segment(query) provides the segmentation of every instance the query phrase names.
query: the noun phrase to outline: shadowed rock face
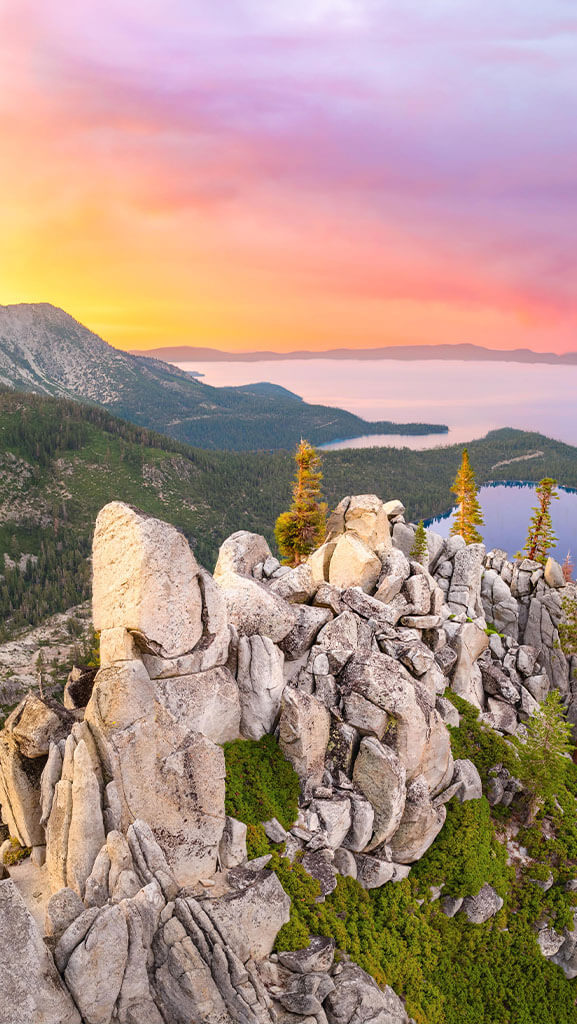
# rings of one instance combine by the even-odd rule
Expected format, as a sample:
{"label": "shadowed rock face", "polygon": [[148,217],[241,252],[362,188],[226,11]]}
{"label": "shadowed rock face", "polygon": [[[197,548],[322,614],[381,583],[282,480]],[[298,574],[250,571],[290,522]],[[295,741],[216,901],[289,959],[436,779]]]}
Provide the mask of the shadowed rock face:
{"label": "shadowed rock face", "polygon": [[64,694],[64,704],[66,708],[73,709],[78,709],[85,708],[91,696],[94,683],[97,672],[97,668],[89,668],[84,670],[74,669],[71,672],[67,681]]}
{"label": "shadowed rock face", "polygon": [[[274,1024],[279,1018],[308,1023],[312,1015],[335,1024],[357,1024],[374,1019],[409,1024],[401,1001],[348,961],[334,966],[332,945],[316,938],[307,951],[270,961],[276,934],[289,919],[290,900],[264,858],[247,862],[247,826],[225,814],[225,742],[277,733],[281,749],[300,779],[300,808],[292,829],[268,820],[265,831],[319,883],[323,896],[334,890],[338,872],[356,878],[367,889],[403,880],[443,827],[448,799],[479,799],[480,777],[469,760],[453,762],[446,722],[458,725],[458,714],[443,696],[446,685],[475,702],[488,722],[512,735],[549,690],[563,592],[554,564],[545,571],[523,563],[514,567],[498,553],[429,535],[425,565],[411,559],[415,528],[404,522],[402,503],[364,495],[344,499],[332,515],[325,544],[297,569],[280,566],[263,538],[240,530],[221,549],[215,579],[197,564],[184,538],[174,528],[115,501],[98,516],[94,542],[94,617],[101,634],[101,668],[89,681],[71,680],[66,691],[70,711],[33,696],[20,704],[0,734],[0,803],[11,832],[46,862],[42,881],[54,892],[46,914],[56,967],[11,889],[0,905],[0,918],[13,907],[27,937],[22,957],[36,960],[32,973],[39,992],[21,999],[32,1024],[80,1021],[90,1024],[190,1024]],[[574,942],[543,935],[542,947],[570,976],[575,969]],[[472,920],[484,920],[498,909],[492,890],[462,906]],[[512,800],[516,780],[494,778],[492,802]],[[512,624],[506,636],[486,635],[488,613]],[[9,985],[19,994],[26,985],[12,962]]]}
{"label": "shadowed rock face", "polygon": [[10,834],[18,840],[22,846],[31,847],[44,844],[44,832],[41,825],[40,788],[41,775],[45,758],[26,759],[21,753],[16,739],[4,730],[0,735],[0,802],[3,820],[8,824]]}

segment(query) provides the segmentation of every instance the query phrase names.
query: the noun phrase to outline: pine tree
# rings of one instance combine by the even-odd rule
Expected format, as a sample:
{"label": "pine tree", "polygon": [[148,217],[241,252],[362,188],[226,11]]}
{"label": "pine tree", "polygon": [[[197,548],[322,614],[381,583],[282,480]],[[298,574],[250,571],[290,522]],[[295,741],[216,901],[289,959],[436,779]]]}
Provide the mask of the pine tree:
{"label": "pine tree", "polygon": [[481,542],[483,538],[476,528],[484,522],[480,505],[478,499],[474,473],[469,461],[468,450],[463,449],[461,465],[451,489],[456,496],[457,502],[457,507],[454,514],[454,521],[450,530],[451,535],[461,535],[467,544]]}
{"label": "pine tree", "polygon": [[528,535],[522,552],[518,552],[516,557],[526,557],[531,560],[545,564],[551,548],[555,546],[557,538],[554,534],[550,510],[552,500],[560,500],[556,490],[557,481],[551,478],[543,478],[535,490],[540,502],[532,509],[533,514],[530,521]]}
{"label": "pine tree", "polygon": [[428,548],[426,531],[424,526],[424,522],[421,518],[416,529],[413,546],[412,546],[409,557],[420,563],[421,565],[426,566],[428,562]]}
{"label": "pine tree", "polygon": [[322,475],[320,458],[312,445],[302,439],[295,452],[296,470],[293,486],[293,496],[290,509],[279,516],[275,525],[275,536],[279,550],[285,564],[298,565],[323,541],[325,535],[327,504],[322,501],[321,488]]}
{"label": "pine tree", "polygon": [[529,799],[527,814],[527,822],[531,823],[540,807],[547,801],[552,801],[565,781],[569,761],[566,755],[570,755],[574,749],[571,739],[572,725],[566,720],[560,695],[557,690],[552,690],[535,714],[531,716],[526,726],[527,734],[525,742],[519,742],[517,750],[517,765],[515,771],[528,793]]}
{"label": "pine tree", "polygon": [[562,599],[562,605],[563,617],[558,626],[559,638],[559,645],[568,659],[577,654],[577,598],[570,596]]}

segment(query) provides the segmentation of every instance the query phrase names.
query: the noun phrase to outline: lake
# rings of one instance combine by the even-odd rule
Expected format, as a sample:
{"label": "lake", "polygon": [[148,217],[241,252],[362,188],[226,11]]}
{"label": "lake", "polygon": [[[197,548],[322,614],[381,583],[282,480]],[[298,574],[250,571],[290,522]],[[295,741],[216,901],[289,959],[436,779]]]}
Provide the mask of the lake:
{"label": "lake", "polygon": [[385,419],[402,422],[415,421],[445,423],[450,429],[448,434],[422,436],[376,435],[352,439],[337,439],[325,449],[350,447],[399,446],[421,449],[463,442],[482,437],[490,430],[506,426],[535,431],[571,444],[577,444],[577,415],[575,409],[577,390],[577,367],[540,364],[465,362],[461,361],[343,360],[313,359],[279,361],[179,363],[182,369],[201,372],[205,383],[217,386],[239,385],[267,381],[284,386],[308,402],[340,407],[372,421]]}
{"label": "lake", "polygon": [[[450,433],[420,436],[380,435],[336,440],[323,449],[389,446],[423,449],[483,438],[489,430],[506,426],[535,431],[577,446],[577,366],[507,363],[467,363],[462,361],[340,360],[315,359],[281,361],[180,363],[181,368],[201,372],[206,383],[220,387],[268,381],[279,384],[300,395],[306,401],[340,407],[370,420],[446,422]],[[534,485],[519,483],[498,483],[480,487],[479,495],[486,521],[481,530],[488,548],[501,546],[512,556],[524,543],[535,497]],[[560,488],[560,500],[553,503],[552,514],[558,542],[554,555],[562,562],[568,550],[572,550],[577,564],[577,492]],[[429,525],[444,536],[449,536],[452,512],[434,521]]]}
{"label": "lake", "polygon": [[[503,548],[512,557],[525,544],[532,507],[536,504],[535,485],[518,482],[488,484],[479,489],[479,498],[485,522],[479,529],[488,550],[494,547]],[[559,488],[559,500],[552,502],[551,513],[555,532],[558,539],[556,547],[551,553],[561,563],[569,550],[573,553],[573,559],[577,565],[577,490]],[[427,521],[426,525],[444,537],[448,537],[452,521],[452,510],[444,516]]]}

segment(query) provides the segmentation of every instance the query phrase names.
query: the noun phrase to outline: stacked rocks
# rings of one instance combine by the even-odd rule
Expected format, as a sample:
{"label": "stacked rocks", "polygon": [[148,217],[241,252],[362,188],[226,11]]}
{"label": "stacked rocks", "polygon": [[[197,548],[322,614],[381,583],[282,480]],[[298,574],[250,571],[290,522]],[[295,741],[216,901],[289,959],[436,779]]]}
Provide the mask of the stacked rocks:
{"label": "stacked rocks", "polygon": [[[271,957],[275,936],[289,915],[289,900],[266,861],[247,861],[245,826],[225,814],[225,741],[274,734],[300,779],[299,816],[289,834],[275,821],[265,823],[267,834],[319,881],[324,897],[334,888],[339,871],[369,888],[404,879],[443,827],[449,798],[476,799],[481,795],[479,776],[470,761],[453,762],[446,723],[458,724],[458,713],[442,695],[448,685],[471,701],[502,731],[514,731],[552,681],[548,673],[558,661],[537,646],[555,639],[559,590],[542,573],[525,594],[527,570],[521,566],[506,585],[507,569],[481,547],[430,535],[427,566],[411,557],[414,528],[405,523],[402,503],[364,495],[344,498],[331,517],[325,544],[294,570],[279,565],[263,538],[241,530],[223,543],[213,577],[198,564],[184,537],[174,528],[117,501],[106,506],[97,518],[93,554],[93,617],[100,634],[101,667],[94,677],[71,680],[64,707],[28,696],[0,732],[0,802],[12,836],[34,849],[39,883],[49,898],[45,930],[50,949],[36,961],[29,1020],[83,1020],[93,1024],[158,1024],[162,1021],[259,1024],[277,1021],[346,1023],[375,1017],[406,1024],[405,1008],[391,990],[381,990],[357,966],[344,962],[335,968],[331,949],[316,941],[305,953]],[[3,911],[23,915],[29,952],[43,944],[11,878],[0,882]],[[514,624],[504,638],[486,635],[487,609]],[[9,957],[8,984],[17,993],[23,986],[18,961]]]}

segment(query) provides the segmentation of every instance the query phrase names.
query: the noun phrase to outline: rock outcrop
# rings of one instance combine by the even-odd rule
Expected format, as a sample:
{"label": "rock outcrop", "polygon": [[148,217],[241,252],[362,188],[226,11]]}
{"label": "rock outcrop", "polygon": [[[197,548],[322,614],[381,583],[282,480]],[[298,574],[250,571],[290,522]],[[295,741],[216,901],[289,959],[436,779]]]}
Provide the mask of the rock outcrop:
{"label": "rock outcrop", "polygon": [[81,1017],[71,995],[60,977],[48,948],[44,943],[35,923],[12,879],[0,881],[0,1024],[13,1024],[16,1019],[22,1024],[81,1024]]}
{"label": "rock outcrop", "polygon": [[[553,684],[569,696],[569,669],[557,646],[563,587],[555,565],[512,564],[500,553],[429,534],[427,567],[409,557],[415,528],[405,522],[402,503],[365,495],[343,499],[330,518],[326,541],[304,564],[290,571],[273,557],[264,538],[242,531],[224,541],[213,578],[198,563],[180,532],[117,501],[105,506],[97,520],[94,541],[94,623],[101,632],[101,668],[77,692],[69,685],[66,708],[30,695],[13,712],[0,735],[0,804],[12,836],[46,860],[41,883],[50,889],[46,925],[54,962],[10,880],[0,885],[25,934],[23,952],[31,983],[25,1006],[31,1021],[136,1024],[201,1021],[208,1024],[328,1021],[332,1024],[358,1024],[370,1020],[408,1024],[402,1001],[348,961],[334,965],[332,945],[316,936],[307,950],[273,957],[277,931],[289,920],[290,900],[264,858],[247,861],[246,826],[225,813],[225,742],[274,734],[300,780],[299,818],[289,831],[274,819],[265,823],[266,834],[319,881],[322,898],[334,889],[339,871],[370,888],[403,880],[443,827],[447,801],[480,798],[480,779],[471,761],[453,761],[447,724],[458,724],[458,712],[443,695],[447,686],[477,706],[487,721],[505,734],[515,734]],[[462,903],[470,921],[482,921],[500,899],[487,888]],[[515,781],[494,777],[492,802],[505,801]],[[574,963],[568,934],[553,954]],[[26,987],[13,964],[8,985]]]}

